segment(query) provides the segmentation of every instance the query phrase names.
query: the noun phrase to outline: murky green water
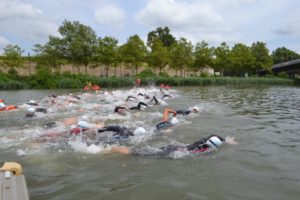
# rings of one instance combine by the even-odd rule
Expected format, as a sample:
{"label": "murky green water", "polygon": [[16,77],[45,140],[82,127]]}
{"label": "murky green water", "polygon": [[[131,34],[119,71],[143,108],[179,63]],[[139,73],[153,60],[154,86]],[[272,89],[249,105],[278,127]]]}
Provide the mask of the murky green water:
{"label": "murky green water", "polygon": [[[300,88],[294,87],[189,87],[185,88],[175,88],[178,92],[178,97],[168,100],[168,106],[178,109],[198,105],[202,111],[199,115],[194,116],[183,119],[181,124],[175,127],[171,134],[155,136],[138,145],[164,145],[174,141],[187,144],[210,134],[229,135],[235,137],[240,144],[235,146],[224,145],[215,153],[195,157],[167,158],[135,156],[92,154],[68,148],[68,144],[58,147],[54,144],[48,143],[42,148],[33,150],[24,144],[37,133],[43,131],[38,125],[48,120],[60,119],[63,115],[70,116],[72,111],[64,112],[32,121],[23,118],[25,111],[16,111],[8,113],[0,113],[0,161],[13,160],[20,162],[23,166],[30,194],[32,200],[45,199],[49,200],[100,199],[129,199],[133,200],[160,199],[238,199],[299,199],[300,191],[300,175],[299,171],[300,161]],[[49,94],[61,94],[67,91],[15,91],[11,92],[1,91],[0,96],[12,104],[20,104],[31,99],[39,99]],[[155,125],[160,118],[159,114],[167,105],[152,107],[137,118],[120,119],[119,123],[132,124],[143,124],[148,131]],[[103,112],[108,117],[108,111],[104,108],[89,114],[100,116]],[[90,103],[103,103],[95,99]],[[27,154],[17,154],[20,149]],[[16,135],[12,139],[7,136],[11,134]]]}

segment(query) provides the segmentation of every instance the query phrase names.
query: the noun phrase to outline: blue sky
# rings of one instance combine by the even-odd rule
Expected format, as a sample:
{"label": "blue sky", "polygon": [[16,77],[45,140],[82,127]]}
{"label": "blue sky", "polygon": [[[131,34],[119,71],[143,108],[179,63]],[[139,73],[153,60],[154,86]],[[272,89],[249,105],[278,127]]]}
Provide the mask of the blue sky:
{"label": "blue sky", "polygon": [[239,42],[249,45],[253,42],[260,41],[266,42],[268,47],[271,51],[279,47],[284,46],[300,54],[300,13],[298,9],[300,5],[300,1],[290,0],[0,0],[0,53],[7,44],[17,44],[24,50],[24,54],[30,52],[34,44],[39,43],[44,44],[48,39],[48,35],[57,35],[57,29],[62,23],[64,19],[78,21],[93,28],[99,37],[107,36],[113,36],[118,39],[121,44],[126,42],[127,38],[133,34],[137,34],[144,40],[146,40],[148,32],[153,30],[160,26],[167,26],[171,29],[171,33],[177,38],[184,37],[192,41],[193,45],[203,40],[207,41],[212,46],[218,46],[221,42],[225,41],[231,46]]}

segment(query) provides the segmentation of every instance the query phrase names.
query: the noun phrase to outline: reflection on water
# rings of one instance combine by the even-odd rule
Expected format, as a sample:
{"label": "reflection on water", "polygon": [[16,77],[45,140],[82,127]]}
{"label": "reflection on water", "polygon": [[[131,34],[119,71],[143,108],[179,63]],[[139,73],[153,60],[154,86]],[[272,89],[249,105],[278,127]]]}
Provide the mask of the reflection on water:
{"label": "reflection on water", "polygon": [[[189,87],[175,89],[173,98],[165,101],[163,105],[151,107],[139,113],[133,113],[126,116],[119,116],[112,113],[113,107],[123,102],[127,95],[134,95],[138,90],[116,90],[112,94],[103,93],[83,97],[83,101],[67,109],[54,111],[49,114],[40,116],[34,120],[24,118],[24,109],[7,113],[0,113],[0,161],[15,160],[23,164],[31,199],[174,199],[298,199],[300,182],[299,168],[300,160],[300,88],[292,87]],[[229,135],[234,136],[240,143],[236,146],[224,146],[217,152],[196,157],[181,157],[174,159],[153,157],[110,155],[101,154],[101,144],[96,148],[90,149],[78,138],[49,141],[37,146],[30,142],[34,139],[48,131],[41,125],[50,121],[60,121],[70,116],[75,116],[92,121],[102,121],[108,124],[119,124],[131,127],[143,126],[149,134],[144,137],[125,144],[141,147],[158,147],[171,143],[188,144],[210,134]],[[173,132],[165,135],[157,135],[154,129],[155,124],[161,119],[161,112],[167,106],[177,109],[187,108],[196,105],[202,110],[199,114],[186,117],[179,117],[180,124],[174,128]],[[31,99],[40,100],[51,94],[66,94],[70,91],[34,91],[20,91],[0,92],[0,98],[6,99],[9,103],[19,105]],[[159,91],[154,88],[148,88],[147,93],[159,95]],[[79,108],[84,108],[85,112],[78,112]]]}

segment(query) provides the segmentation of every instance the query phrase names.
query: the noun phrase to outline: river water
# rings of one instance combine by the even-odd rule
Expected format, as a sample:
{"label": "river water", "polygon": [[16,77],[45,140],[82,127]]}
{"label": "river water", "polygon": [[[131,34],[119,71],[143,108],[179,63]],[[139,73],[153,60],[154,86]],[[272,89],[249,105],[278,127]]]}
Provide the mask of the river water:
{"label": "river water", "polygon": [[[300,193],[300,175],[299,171],[300,161],[300,88],[296,87],[271,87],[267,86],[251,87],[218,87],[191,87],[177,88],[172,91],[173,97],[159,106],[153,106],[139,113],[120,117],[115,114],[111,114],[113,107],[125,99],[128,94],[133,94],[138,91],[125,89],[113,91],[113,95],[120,100],[103,98],[108,93],[103,93],[83,97],[80,103],[74,107],[29,119],[24,118],[25,108],[0,114],[0,162],[9,161],[17,161],[23,166],[31,199],[35,200],[108,199],[112,200],[123,199],[139,200],[166,199],[208,199],[212,200],[229,199],[271,199],[299,199]],[[235,145],[224,144],[217,152],[204,155],[194,156],[187,156],[181,155],[173,157],[135,156],[101,153],[102,147],[94,145],[92,149],[82,142],[75,139],[68,141],[46,141],[42,144],[32,145],[33,140],[49,130],[43,129],[42,124],[51,121],[59,121],[72,116],[77,116],[86,120],[103,121],[107,124],[120,124],[128,126],[143,126],[149,134],[145,138],[124,144],[130,146],[156,148],[171,143],[188,144],[211,134],[217,134],[224,137],[228,135],[235,137],[239,144]],[[186,108],[197,105],[202,112],[185,117],[178,117],[180,124],[174,127],[172,132],[165,134],[155,134],[154,126],[160,121],[162,111],[166,107],[177,109]],[[0,98],[5,99],[7,104],[13,104],[20,105],[31,99],[40,100],[50,94],[62,95],[71,92],[58,90],[54,91],[27,90],[22,91],[0,91]],[[147,92],[158,92],[152,88]],[[79,105],[86,111],[79,111]]]}

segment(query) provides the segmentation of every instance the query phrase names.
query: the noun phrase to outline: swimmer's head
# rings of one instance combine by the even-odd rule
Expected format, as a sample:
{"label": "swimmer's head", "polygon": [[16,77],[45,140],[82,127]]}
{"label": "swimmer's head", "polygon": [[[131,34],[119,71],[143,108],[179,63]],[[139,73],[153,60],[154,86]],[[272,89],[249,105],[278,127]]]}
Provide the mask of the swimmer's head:
{"label": "swimmer's head", "polygon": [[172,119],[170,121],[171,124],[174,125],[178,124],[179,122],[179,121],[176,117],[172,117]]}
{"label": "swimmer's head", "polygon": [[136,135],[136,136],[145,134],[146,131],[145,130],[143,127],[139,127],[134,131],[134,135]]}
{"label": "swimmer's head", "polygon": [[194,106],[192,109],[193,112],[198,113],[200,111],[198,107]]}
{"label": "swimmer's head", "polygon": [[0,99],[0,103],[3,103],[5,101],[2,99]]}
{"label": "swimmer's head", "polygon": [[206,143],[212,148],[216,148],[221,146],[222,144],[222,142],[218,137],[214,136],[210,138],[209,138]]}
{"label": "swimmer's head", "polygon": [[6,107],[4,103],[0,103],[0,109],[2,109]]}
{"label": "swimmer's head", "polygon": [[34,100],[30,100],[29,103],[34,104],[38,103]]}
{"label": "swimmer's head", "polygon": [[27,109],[27,112],[30,113],[34,113],[35,111],[36,110],[32,107],[31,107]]}
{"label": "swimmer's head", "polygon": [[80,121],[76,124],[80,127],[83,128],[89,128],[90,126],[90,124],[84,121]]}

